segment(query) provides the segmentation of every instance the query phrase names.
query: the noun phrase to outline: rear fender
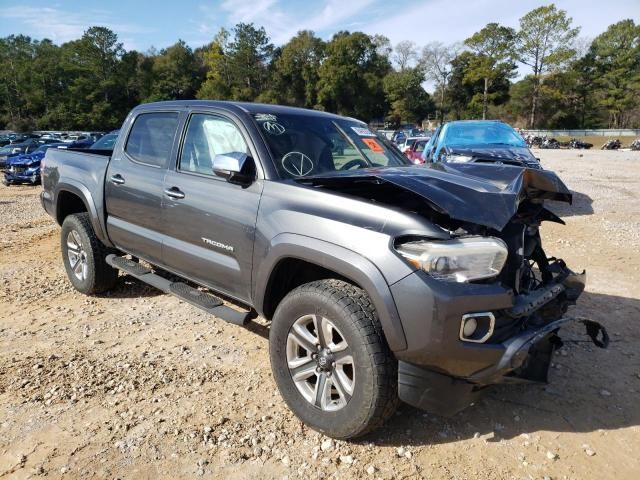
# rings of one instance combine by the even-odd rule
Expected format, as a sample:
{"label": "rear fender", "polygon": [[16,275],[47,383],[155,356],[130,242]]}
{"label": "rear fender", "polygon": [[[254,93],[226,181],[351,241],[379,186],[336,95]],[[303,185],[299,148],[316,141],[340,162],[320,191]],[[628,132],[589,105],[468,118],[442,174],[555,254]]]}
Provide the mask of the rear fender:
{"label": "rear fender", "polygon": [[78,181],[71,179],[63,179],[56,186],[54,202],[56,206],[56,219],[59,218],[59,213],[61,206],[59,201],[61,192],[68,192],[74,194],[82,200],[90,217],[96,235],[106,246],[113,246],[109,240],[106,231],[106,226],[104,223],[104,208],[101,201],[98,205],[96,200],[88,188]]}

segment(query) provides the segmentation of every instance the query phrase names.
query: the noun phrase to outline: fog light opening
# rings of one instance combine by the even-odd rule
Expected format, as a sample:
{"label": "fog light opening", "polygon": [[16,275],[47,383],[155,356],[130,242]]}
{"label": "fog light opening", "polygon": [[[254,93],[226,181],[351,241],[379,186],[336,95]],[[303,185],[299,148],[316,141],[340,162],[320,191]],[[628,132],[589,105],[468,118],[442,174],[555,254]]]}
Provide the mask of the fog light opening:
{"label": "fog light opening", "polygon": [[467,318],[463,323],[463,333],[465,338],[467,338],[472,337],[475,332],[477,328],[477,322],[475,318],[471,317],[472,318]]}
{"label": "fog light opening", "polygon": [[494,331],[495,319],[494,315],[490,312],[484,312],[480,313],[471,313],[463,315],[462,317],[459,336],[460,340],[467,342],[479,343],[483,343],[490,338]]}

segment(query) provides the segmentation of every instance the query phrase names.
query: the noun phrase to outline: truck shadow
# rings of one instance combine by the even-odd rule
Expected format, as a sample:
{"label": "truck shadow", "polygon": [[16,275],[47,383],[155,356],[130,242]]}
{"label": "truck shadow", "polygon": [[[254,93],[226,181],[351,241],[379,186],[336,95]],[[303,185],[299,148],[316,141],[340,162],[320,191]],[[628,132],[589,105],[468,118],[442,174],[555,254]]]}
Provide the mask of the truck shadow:
{"label": "truck shadow", "polygon": [[118,278],[118,282],[114,288],[97,296],[104,298],[134,298],[153,297],[165,294],[163,292],[133,277],[126,275],[122,275]]}
{"label": "truck shadow", "polygon": [[593,201],[592,198],[585,194],[576,191],[572,191],[573,201],[571,205],[563,202],[551,201],[547,201],[546,205],[552,212],[561,217],[580,216],[585,216],[592,215],[594,212],[592,205]]}
{"label": "truck shadow", "polygon": [[579,306],[570,311],[571,315],[600,321],[608,330],[612,342],[606,350],[595,347],[585,335],[582,325],[573,325],[559,332],[565,344],[555,355],[548,385],[502,385],[488,388],[484,397],[473,406],[449,418],[434,416],[405,405],[401,406],[396,415],[382,428],[362,439],[364,443],[373,442],[377,445],[406,446],[448,443],[468,439],[480,442],[497,442],[516,438],[525,442],[529,436],[542,431],[579,433],[626,428],[640,425],[640,411],[637,407],[637,393],[640,389],[640,372],[638,368],[637,353],[640,347],[640,324],[628,320],[640,318],[640,299],[585,292]]}

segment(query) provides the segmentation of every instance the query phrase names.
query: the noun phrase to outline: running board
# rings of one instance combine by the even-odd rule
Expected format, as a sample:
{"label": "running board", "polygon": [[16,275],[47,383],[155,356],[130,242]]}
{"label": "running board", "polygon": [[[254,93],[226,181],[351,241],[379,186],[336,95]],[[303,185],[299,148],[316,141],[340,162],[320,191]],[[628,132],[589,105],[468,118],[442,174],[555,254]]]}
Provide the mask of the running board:
{"label": "running board", "polygon": [[166,293],[171,294],[186,302],[191,304],[227,322],[238,325],[246,325],[249,321],[257,316],[255,310],[239,311],[224,305],[222,300],[213,294],[194,288],[182,282],[173,282],[152,272],[152,270],[128,258],[111,254],[106,257],[106,262],[113,267],[123,272]]}

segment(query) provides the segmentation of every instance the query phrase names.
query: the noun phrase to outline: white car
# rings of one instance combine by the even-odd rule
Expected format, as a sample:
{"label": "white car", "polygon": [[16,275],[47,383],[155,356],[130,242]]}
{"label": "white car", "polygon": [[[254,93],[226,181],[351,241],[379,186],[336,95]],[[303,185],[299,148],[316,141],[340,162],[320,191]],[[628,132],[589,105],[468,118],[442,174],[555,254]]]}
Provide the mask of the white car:
{"label": "white car", "polygon": [[419,137],[408,137],[398,146],[402,153],[406,153],[412,146],[416,141],[420,139],[424,139],[426,137],[417,136]]}

